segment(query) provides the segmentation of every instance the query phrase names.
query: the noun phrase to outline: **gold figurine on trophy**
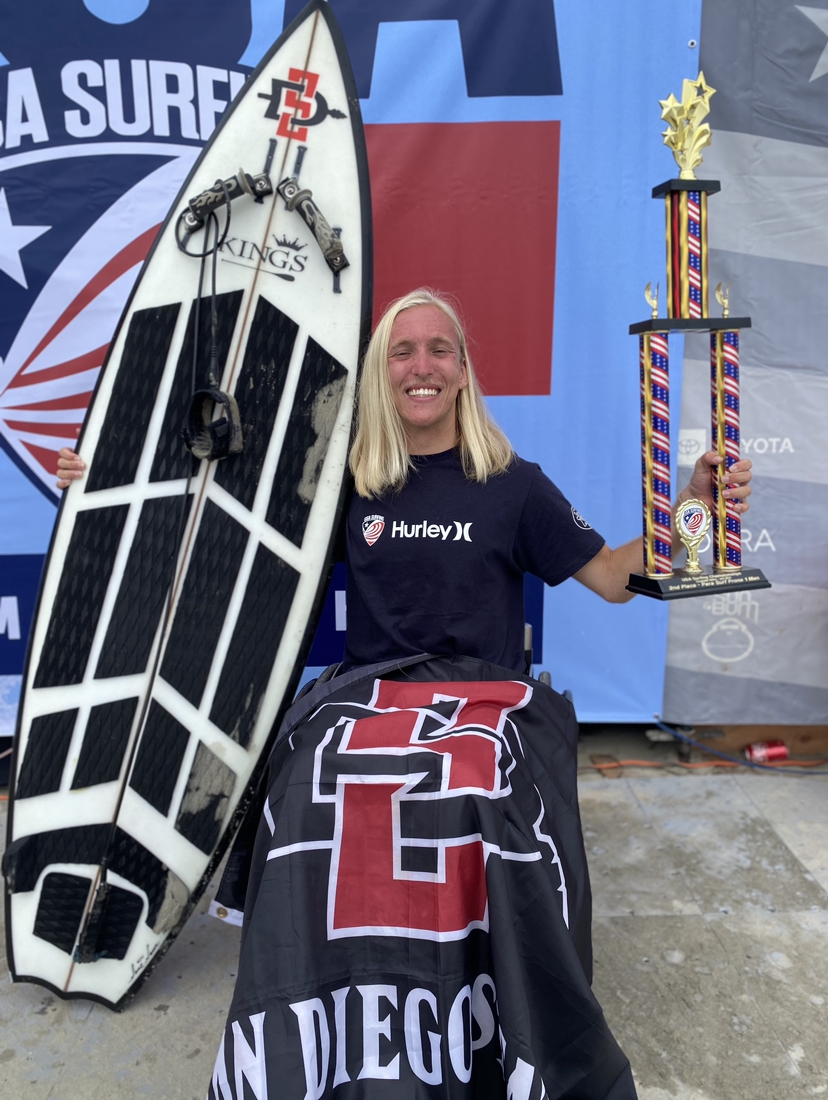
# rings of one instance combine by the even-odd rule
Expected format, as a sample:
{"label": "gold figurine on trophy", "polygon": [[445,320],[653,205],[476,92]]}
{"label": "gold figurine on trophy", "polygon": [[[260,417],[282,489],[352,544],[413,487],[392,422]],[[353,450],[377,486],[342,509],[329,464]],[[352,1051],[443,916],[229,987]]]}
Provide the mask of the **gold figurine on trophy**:
{"label": "gold figurine on trophy", "polygon": [[722,308],[722,318],[729,318],[729,307],[730,285],[723,289],[723,284],[720,282],[717,286],[715,292],[716,299]]}
{"label": "gold figurine on trophy", "polygon": [[710,98],[716,91],[705,83],[704,75],[701,71],[696,81],[684,79],[680,103],[672,93],[667,99],[659,102],[662,109],[662,119],[668,123],[668,129],[663,134],[664,142],[672,151],[680,170],[679,179],[696,179],[694,170],[702,161],[702,149],[711,143],[711,127],[703,121],[710,112]]}

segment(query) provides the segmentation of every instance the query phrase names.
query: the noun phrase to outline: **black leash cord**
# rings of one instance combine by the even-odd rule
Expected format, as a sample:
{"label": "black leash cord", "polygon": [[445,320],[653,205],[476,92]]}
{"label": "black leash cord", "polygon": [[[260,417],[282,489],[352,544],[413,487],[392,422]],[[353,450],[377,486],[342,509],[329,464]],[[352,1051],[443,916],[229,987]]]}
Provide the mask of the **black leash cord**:
{"label": "black leash cord", "polygon": [[[211,250],[205,233],[205,249],[201,252],[190,251],[186,246],[187,242],[194,234],[188,231],[182,241],[181,228],[185,215],[184,211],[176,221],[175,232],[175,237],[178,248],[186,255],[195,258],[203,258],[218,251],[224,243],[229,233],[231,222],[231,200],[229,191],[224,180],[217,180],[215,186],[221,188],[224,194],[226,215],[222,234],[216,239]],[[204,223],[205,229],[210,219],[215,219],[217,225],[217,219],[214,211],[211,211],[207,219]]]}

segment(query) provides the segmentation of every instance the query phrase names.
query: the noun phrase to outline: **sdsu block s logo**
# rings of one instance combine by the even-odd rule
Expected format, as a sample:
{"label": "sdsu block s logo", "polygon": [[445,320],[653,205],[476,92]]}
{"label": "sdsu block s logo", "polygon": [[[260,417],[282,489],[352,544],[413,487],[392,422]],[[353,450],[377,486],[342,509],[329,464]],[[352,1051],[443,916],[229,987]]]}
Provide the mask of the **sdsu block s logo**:
{"label": "sdsu block s logo", "polygon": [[272,78],[270,94],[259,93],[259,98],[270,101],[264,117],[278,120],[277,136],[302,142],[307,141],[307,128],[321,123],[328,117],[343,119],[347,116],[340,110],[330,108],[324,96],[318,92],[319,74],[293,67],[288,70],[288,80]]}
{"label": "sdsu block s logo", "polygon": [[[531,686],[517,681],[450,683],[376,681],[370,704],[331,704],[332,723],[315,750],[311,801],[334,807],[335,824],[330,842],[318,840],[272,848],[268,859],[294,857],[302,852],[330,848],[327,909],[327,939],[370,935],[401,936],[440,941],[463,939],[475,928],[488,930],[487,860],[493,856],[516,861],[540,859],[536,845],[507,852],[482,823],[490,818],[475,802],[509,797],[519,741],[511,742],[511,713],[526,706],[533,695]],[[548,844],[558,870],[564,919],[568,921],[566,887],[560,860],[551,838],[537,831],[535,840]],[[520,838],[510,836],[510,845],[520,848]],[[343,709],[364,715],[356,718],[343,715]]]}

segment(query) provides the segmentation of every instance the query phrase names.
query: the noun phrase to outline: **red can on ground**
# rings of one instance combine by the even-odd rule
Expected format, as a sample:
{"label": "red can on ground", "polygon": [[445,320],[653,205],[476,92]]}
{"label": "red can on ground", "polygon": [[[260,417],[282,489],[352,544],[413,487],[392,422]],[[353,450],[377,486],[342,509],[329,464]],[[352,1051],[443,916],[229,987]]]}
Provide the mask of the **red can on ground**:
{"label": "red can on ground", "polygon": [[773,740],[765,742],[758,742],[748,745],[743,751],[748,761],[755,763],[771,763],[776,761],[788,759],[789,753],[786,743],[781,740]]}

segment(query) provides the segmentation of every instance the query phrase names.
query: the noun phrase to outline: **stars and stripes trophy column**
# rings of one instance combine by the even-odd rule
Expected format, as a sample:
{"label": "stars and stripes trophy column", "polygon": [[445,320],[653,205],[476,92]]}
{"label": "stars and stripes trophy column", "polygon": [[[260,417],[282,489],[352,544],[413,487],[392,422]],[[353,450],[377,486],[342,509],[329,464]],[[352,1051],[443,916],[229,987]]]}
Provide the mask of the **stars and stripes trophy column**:
{"label": "stars and stripes trophy column", "polygon": [[[720,467],[712,471],[713,514],[703,500],[689,500],[676,509],[676,531],[688,554],[684,568],[675,572],[672,561],[672,514],[670,472],[669,341],[671,331],[710,333],[711,359],[712,449],[725,456],[724,473],[739,459],[739,334],[752,323],[748,317],[730,318],[728,297],[719,284],[715,293],[724,313],[720,319],[708,317],[707,198],[721,189],[718,181],[696,179],[694,170],[702,161],[701,151],[712,139],[706,118],[713,89],[707,85],[702,72],[696,81],[684,80],[681,102],[671,95],[661,103],[663,119],[669,124],[664,136],[680,169],[680,176],[653,188],[653,197],[665,200],[667,260],[667,318],[658,317],[658,291],[653,295],[649,283],[644,293],[652,311],[650,319],[630,326],[630,333],[639,335],[641,392],[642,486],[644,551],[642,572],[630,575],[628,590],[663,600],[707,594],[714,591],[771,587],[761,570],[742,567],[740,520],[733,504],[720,493]],[[699,563],[699,549],[712,525],[714,559],[712,570]]]}

